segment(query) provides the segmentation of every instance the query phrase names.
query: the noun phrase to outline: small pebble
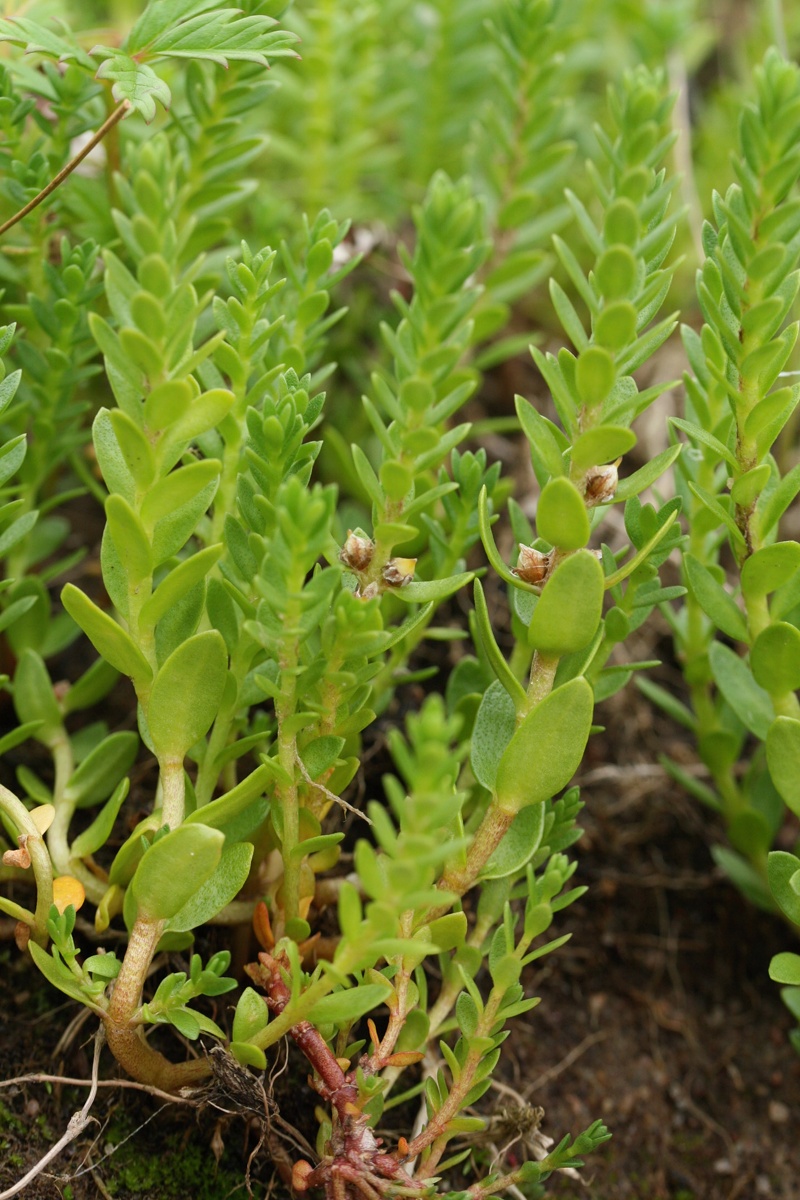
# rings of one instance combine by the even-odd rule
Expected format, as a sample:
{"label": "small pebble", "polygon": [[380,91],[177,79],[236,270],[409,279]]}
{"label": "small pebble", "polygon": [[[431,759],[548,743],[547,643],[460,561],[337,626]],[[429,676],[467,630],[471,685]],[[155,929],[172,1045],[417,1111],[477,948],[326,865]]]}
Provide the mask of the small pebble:
{"label": "small pebble", "polygon": [[768,1115],[771,1122],[778,1124],[783,1124],[789,1121],[790,1113],[789,1107],[784,1102],[773,1100],[768,1104]]}

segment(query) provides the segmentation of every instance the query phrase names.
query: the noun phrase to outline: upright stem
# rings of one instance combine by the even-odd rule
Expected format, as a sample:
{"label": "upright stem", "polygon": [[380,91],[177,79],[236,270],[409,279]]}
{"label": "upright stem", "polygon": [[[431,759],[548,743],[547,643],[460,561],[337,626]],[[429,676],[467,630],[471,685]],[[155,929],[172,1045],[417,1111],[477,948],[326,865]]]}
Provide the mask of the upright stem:
{"label": "upright stem", "polygon": [[527,690],[528,700],[524,715],[536,707],[552,690],[559,659],[557,656],[546,656],[537,650],[534,655],[529,686]]}
{"label": "upright stem", "polygon": [[142,988],[164,927],[161,921],[149,921],[139,918],[134,924],[121,969],[113,988],[106,1018],[106,1035],[109,1046],[116,1059],[130,1076],[140,1082],[171,1092],[200,1081],[210,1074],[210,1066],[205,1058],[177,1064],[172,1063],[147,1043],[141,1026],[131,1023],[141,1003]]}
{"label": "upright stem", "polygon": [[[441,889],[462,896],[472,887],[481,871],[501,842],[517,814],[516,810],[510,810],[502,807],[498,799],[494,796],[470,845],[465,864],[455,864],[447,867],[437,886]],[[450,905],[443,905],[425,914],[424,921],[428,922],[450,910]]]}
{"label": "upright stem", "polygon": [[784,58],[788,58],[788,48],[783,11],[782,0],[767,0],[767,11],[771,37],[773,42]]}
{"label": "upright stem", "polygon": [[163,822],[168,825],[171,830],[178,828],[183,822],[185,805],[185,782],[183,760],[166,759],[160,762],[160,771],[162,787],[162,806]]}

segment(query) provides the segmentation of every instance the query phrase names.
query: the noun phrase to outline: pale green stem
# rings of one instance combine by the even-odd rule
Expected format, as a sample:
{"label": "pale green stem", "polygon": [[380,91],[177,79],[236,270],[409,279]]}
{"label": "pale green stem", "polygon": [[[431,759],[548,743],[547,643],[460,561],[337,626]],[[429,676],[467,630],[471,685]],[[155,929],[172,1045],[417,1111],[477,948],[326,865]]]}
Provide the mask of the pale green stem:
{"label": "pale green stem", "polygon": [[283,905],[284,921],[288,922],[299,915],[300,862],[291,852],[299,844],[299,802],[295,778],[297,754],[295,737],[280,730],[278,738],[278,761],[293,782],[287,786],[282,784],[279,789],[282,812],[282,834],[283,879],[281,891]]}
{"label": "pale green stem", "polygon": [[[435,1037],[441,1027],[451,1014],[454,1005],[463,988],[463,982],[460,977],[455,977],[443,986],[434,1004],[429,1011],[430,1026],[428,1036],[429,1040]],[[467,940],[467,945],[479,949],[494,925],[494,919],[490,916],[477,921]]]}
{"label": "pale green stem", "polygon": [[43,839],[24,804],[9,790],[0,785],[0,807],[16,830],[18,835],[26,838],[25,846],[31,859],[31,864],[37,888],[37,899],[35,913],[35,924],[30,934],[38,944],[45,946],[48,940],[47,922],[53,901],[53,874],[51,860]]}
{"label": "pale green stem", "polygon": [[[447,865],[438,885],[442,890],[462,896],[472,887],[481,871],[499,845],[517,814],[517,809],[510,810],[503,807],[498,799],[494,796],[470,844],[465,861]],[[428,922],[450,911],[451,904],[446,904],[426,913],[421,921]]]}
{"label": "pale green stem", "polygon": [[306,1019],[314,1004],[332,990],[335,981],[330,977],[324,975],[303,992],[296,1002],[290,1002],[284,1010],[270,1022],[268,1026],[249,1040],[251,1044],[265,1050],[286,1035],[293,1026]]}
{"label": "pale green stem", "polygon": [[276,703],[276,713],[278,720],[278,761],[291,782],[287,785],[281,783],[276,791],[281,803],[283,879],[281,890],[284,923],[299,916],[300,873],[301,861],[292,852],[299,842],[299,800],[296,780],[297,766],[297,747],[295,733],[286,733],[285,724],[294,714],[296,706],[296,667],[299,653],[298,624],[300,617],[300,599],[304,578],[302,572],[296,571],[294,577],[289,580],[289,593],[291,598],[284,615],[285,638],[280,661],[281,684],[285,688],[281,700]]}
{"label": "pale green stem", "polygon": [[148,1045],[141,1027],[132,1022],[140,1006],[143,986],[165,924],[138,918],[134,924],[120,972],[114,984],[105,1021],[107,1042],[116,1059],[129,1075],[138,1081],[171,1092],[200,1081],[211,1073],[207,1058],[174,1064]]}
{"label": "pale green stem", "polygon": [[76,807],[75,802],[65,795],[67,785],[74,771],[74,759],[71,745],[66,731],[62,727],[59,736],[49,747],[54,760],[55,770],[55,778],[53,792],[53,802],[55,809],[55,816],[47,832],[47,843],[54,868],[58,874],[66,874],[70,872],[70,853],[68,836],[69,826]]}
{"label": "pale green stem", "polygon": [[165,758],[159,760],[160,774],[162,786],[162,812],[163,822],[168,825],[171,830],[177,829],[183,822],[185,805],[185,779],[182,759]]}
{"label": "pale green stem", "polygon": [[519,714],[520,719],[535,708],[552,690],[559,659],[557,656],[546,656],[537,650],[534,654],[529,686],[527,691],[528,701],[522,713]]}
{"label": "pale green stem", "polygon": [[767,0],[767,14],[771,39],[783,57],[788,59],[788,45],[785,27],[782,0]]}

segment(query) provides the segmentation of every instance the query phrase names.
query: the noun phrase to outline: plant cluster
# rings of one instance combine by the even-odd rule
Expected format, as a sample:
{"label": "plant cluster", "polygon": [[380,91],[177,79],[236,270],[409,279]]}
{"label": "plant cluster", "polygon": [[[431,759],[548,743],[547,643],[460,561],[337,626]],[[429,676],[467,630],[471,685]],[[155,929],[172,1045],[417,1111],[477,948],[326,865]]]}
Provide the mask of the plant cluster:
{"label": "plant cluster", "polygon": [[[600,703],[653,663],[626,660],[623,644],[658,605],[672,619],[694,709],[643,685],[694,733],[716,788],[690,786],[726,816],[732,847],[718,856],[747,893],[764,902],[767,873],[779,907],[796,921],[800,860],[771,848],[788,805],[797,813],[798,544],[776,541],[778,522],[800,487],[799,468],[783,471],[771,451],[800,394],[775,384],[791,353],[797,328],[784,326],[797,291],[799,73],[773,52],[757,77],[758,103],[744,112],[737,184],[715,201],[699,283],[704,332],[688,333],[687,417],[672,422],[689,437],[631,471],[636,421],[671,384],[641,386],[642,372],[677,327],[675,315],[662,316],[677,265],[673,103],[663,71],[640,66],[617,81],[592,139],[571,125],[563,94],[582,67],[568,6],[548,0],[432,4],[433,39],[414,4],[321,5],[294,16],[311,53],[283,70],[283,92],[263,80],[268,61],[296,55],[296,36],[275,24],[281,6],[250,0],[238,11],[204,0],[151,0],[125,39],[109,48],[28,14],[0,19],[0,39],[16,48],[2,73],[4,239],[0,267],[10,293],[0,352],[20,365],[0,381],[3,582],[0,602],[16,725],[0,741],[17,783],[0,789],[4,847],[0,910],[16,921],[16,940],[51,984],[95,1014],[114,1058],[132,1078],[163,1092],[203,1097],[221,1052],[234,1073],[264,1072],[271,1049],[288,1035],[306,1059],[321,1102],[315,1160],[292,1163],[291,1187],[344,1197],[537,1195],[554,1171],[573,1170],[610,1135],[600,1121],[524,1163],[476,1166],[471,1151],[488,1118],[481,1106],[514,1021],[535,1007],[525,969],[566,942],[557,916],[586,890],[573,882],[581,797],[573,786]],[[533,523],[478,437],[467,408],[487,371],[529,343],[513,322],[549,275],[549,310],[571,345],[532,351],[548,393],[545,403],[514,398],[539,493]],[[343,205],[364,221],[388,177],[395,205],[414,192],[412,249],[399,245],[392,307],[364,323],[378,344],[350,374],[366,392],[358,412],[329,355],[354,352],[332,293],[354,287],[359,254]],[[275,161],[295,167],[267,201],[244,174],[264,158],[261,112],[272,113]],[[425,88],[410,93],[386,49],[395,35],[425,67]],[[391,1142],[381,1132],[384,1111],[419,1096],[418,1123]],[[690,519],[682,585],[661,580],[659,570],[682,541],[680,507]],[[362,769],[380,729],[394,768],[378,782]],[[739,571],[744,608],[724,585],[726,535]],[[75,527],[98,514],[98,571]],[[219,925],[230,946],[203,960],[201,928]],[[735,770],[748,731],[765,742],[743,779]],[[446,680],[420,653],[431,642],[451,651]],[[187,954],[183,968],[151,979],[157,954]],[[203,1049],[180,1062],[161,1024]],[[105,154],[76,175],[75,138]],[[418,710],[398,717],[406,684],[425,685]],[[773,967],[775,979],[798,985],[796,955]],[[675,466],[679,495],[665,501],[655,486]],[[128,695],[131,721],[114,721],[111,692]],[[588,152],[585,179],[565,190],[569,170]],[[715,630],[747,647],[749,662],[715,638]],[[494,536],[506,516],[517,550]]]}

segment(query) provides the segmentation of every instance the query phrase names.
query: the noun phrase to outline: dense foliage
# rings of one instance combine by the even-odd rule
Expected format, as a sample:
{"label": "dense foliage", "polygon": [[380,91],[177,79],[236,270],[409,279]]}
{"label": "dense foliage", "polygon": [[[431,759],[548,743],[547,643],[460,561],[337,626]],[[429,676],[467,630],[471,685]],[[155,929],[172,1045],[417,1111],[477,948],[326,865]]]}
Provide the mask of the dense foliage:
{"label": "dense foliage", "polygon": [[[185,1057],[153,1025],[224,1054],[232,1072],[264,1072],[271,1048],[288,1034],[308,1061],[319,1099],[317,1161],[295,1161],[290,1184],[332,1197],[538,1195],[553,1172],[576,1169],[610,1135],[599,1121],[515,1166],[469,1156],[486,1122],[480,1105],[514,1021],[534,1008],[524,969],[564,943],[557,916],[586,889],[575,884],[579,769],[601,703],[654,663],[633,661],[624,644],[657,608],[671,623],[690,703],[643,679],[641,687],[694,735],[710,784],[672,763],[666,767],[725,819],[729,842],[715,856],[749,898],[800,923],[800,860],[784,848],[800,808],[800,542],[780,539],[780,523],[800,489],[800,467],[789,465],[799,387],[782,381],[794,349],[800,219],[800,75],[774,48],[747,81],[726,84],[708,104],[706,125],[747,86],[732,172],[682,177],[675,162],[692,165],[684,105],[673,89],[714,41],[689,4],[586,5],[550,0],[323,3],[294,10],[268,0],[152,0],[118,37],[83,26],[107,16],[41,2],[0,18],[0,178],[2,313],[0,615],[15,722],[0,739],[7,774],[0,801],[5,838],[0,911],[16,920],[16,941],[51,984],[94,1013],[117,1062],[136,1080],[169,1093],[202,1088],[214,1072],[213,1054]],[[660,453],[637,458],[636,422],[675,383],[663,377],[661,349],[677,329],[676,302],[687,306],[685,405]],[[494,431],[520,431],[533,468],[535,510],[488,452]],[[392,1144],[376,1134],[385,1107],[420,1096],[419,1120]],[[509,394],[502,368],[529,347],[541,381],[532,397]],[[696,284],[703,328],[695,329],[690,269],[701,193],[714,184]],[[772,967],[800,1017],[800,959],[787,951]],[[224,926],[231,947],[202,960],[202,926]],[[394,766],[380,781],[363,767],[380,735]],[[159,951],[185,954],[185,970],[151,975]],[[666,562],[680,548],[682,577]]]}

